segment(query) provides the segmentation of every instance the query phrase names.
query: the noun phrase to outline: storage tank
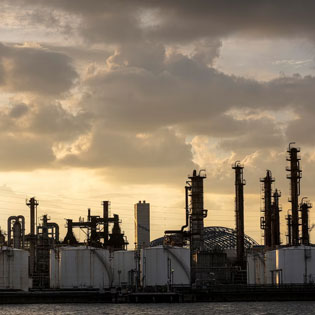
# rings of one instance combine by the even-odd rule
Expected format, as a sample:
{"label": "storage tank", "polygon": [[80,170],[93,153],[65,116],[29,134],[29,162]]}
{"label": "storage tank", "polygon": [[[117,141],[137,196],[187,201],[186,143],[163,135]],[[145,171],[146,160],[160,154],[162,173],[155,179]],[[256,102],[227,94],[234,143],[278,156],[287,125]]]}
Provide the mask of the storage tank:
{"label": "storage tank", "polygon": [[266,265],[266,275],[267,283],[280,284],[292,284],[315,283],[315,248],[308,246],[298,246],[296,247],[291,247],[283,248],[267,252],[266,255],[266,261],[268,262]]}
{"label": "storage tank", "polygon": [[265,260],[264,253],[262,252],[252,252],[247,254],[247,284],[252,285],[260,285],[265,284]]}
{"label": "storage tank", "polygon": [[132,250],[133,251],[115,251],[113,254],[112,264],[113,276],[113,286],[131,286],[136,285],[137,269],[137,264],[136,251]]}
{"label": "storage tank", "polygon": [[141,270],[141,282],[144,287],[151,286],[163,286],[167,285],[178,286],[186,286],[190,285],[190,249],[180,247],[158,246],[156,247],[146,248],[141,250],[140,266]]}
{"label": "storage tank", "polygon": [[51,288],[66,288],[70,289],[79,288],[84,288],[99,289],[111,287],[113,277],[109,259],[109,250],[90,247],[85,247],[61,247],[50,252],[50,278]]}
{"label": "storage tank", "polygon": [[28,291],[30,283],[28,275],[28,266],[29,254],[26,250],[16,249],[5,247],[0,248],[0,289],[14,289],[19,290]]}

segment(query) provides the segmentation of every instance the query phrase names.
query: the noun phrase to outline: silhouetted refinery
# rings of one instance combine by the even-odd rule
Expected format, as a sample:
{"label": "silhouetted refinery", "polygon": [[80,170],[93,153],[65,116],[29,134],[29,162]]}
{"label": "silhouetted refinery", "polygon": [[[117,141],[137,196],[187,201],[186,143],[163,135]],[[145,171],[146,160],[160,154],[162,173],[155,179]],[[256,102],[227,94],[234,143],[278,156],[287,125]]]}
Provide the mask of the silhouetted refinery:
{"label": "silhouetted refinery", "polygon": [[[277,188],[273,189],[274,179],[270,170],[266,171],[265,177],[261,178],[263,206],[260,225],[264,235],[264,245],[260,245],[250,237],[244,233],[244,218],[246,214],[244,207],[244,166],[238,160],[231,166],[235,173],[235,229],[215,226],[205,228],[204,221],[208,214],[204,207],[204,181],[206,177],[205,170],[193,171],[186,182],[185,189],[185,224],[177,230],[166,230],[164,236],[150,242],[150,203],[140,201],[134,205],[135,231],[135,249],[127,250],[128,241],[121,229],[118,213],[110,216],[110,201],[102,201],[102,215],[94,215],[88,208],[87,219],[81,218],[77,221],[67,218],[67,232],[65,238],[60,240],[59,225],[50,221],[47,215],[43,216],[40,224],[36,225],[39,202],[33,197],[26,202],[30,210],[29,233],[26,234],[26,219],[20,215],[8,217],[7,236],[0,234],[0,303],[117,302],[152,302],[270,300],[315,300],[315,248],[310,242],[309,211],[312,206],[305,197],[300,199],[300,183],[302,171],[300,165],[299,149],[290,142],[287,160],[289,164],[286,170],[290,184],[290,198],[291,208],[287,216],[287,244],[280,244],[280,210],[279,201],[281,194]],[[85,230],[86,239],[80,243],[74,234],[76,229]]]}

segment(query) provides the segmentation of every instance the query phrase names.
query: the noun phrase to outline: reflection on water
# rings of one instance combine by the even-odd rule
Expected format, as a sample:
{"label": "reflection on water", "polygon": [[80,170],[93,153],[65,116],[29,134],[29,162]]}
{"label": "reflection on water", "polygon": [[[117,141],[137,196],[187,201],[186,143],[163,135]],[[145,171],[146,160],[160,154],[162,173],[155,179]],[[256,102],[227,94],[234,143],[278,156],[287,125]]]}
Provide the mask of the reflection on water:
{"label": "reflection on water", "polygon": [[12,315],[21,314],[25,315],[32,314],[43,314],[48,315],[52,314],[56,315],[63,314],[82,314],[86,315],[93,314],[106,314],[117,315],[132,314],[136,315],[153,314],[162,314],[177,315],[190,314],[201,315],[205,314],[209,315],[226,314],[274,315],[285,314],[296,314],[300,315],[305,314],[315,314],[315,302],[237,302],[239,303],[232,302],[230,303],[196,303],[174,304],[48,304],[26,305],[4,305],[0,306],[0,314]]}

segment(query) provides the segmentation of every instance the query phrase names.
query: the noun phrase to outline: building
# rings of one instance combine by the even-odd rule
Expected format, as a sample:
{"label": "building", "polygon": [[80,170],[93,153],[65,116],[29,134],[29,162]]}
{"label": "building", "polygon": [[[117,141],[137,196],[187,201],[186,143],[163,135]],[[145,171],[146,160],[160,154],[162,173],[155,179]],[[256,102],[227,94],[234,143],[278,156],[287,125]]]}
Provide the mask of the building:
{"label": "building", "polygon": [[136,248],[140,248],[149,247],[150,245],[150,204],[143,201],[144,202],[139,201],[138,203],[134,205],[134,209],[135,229],[135,240]]}

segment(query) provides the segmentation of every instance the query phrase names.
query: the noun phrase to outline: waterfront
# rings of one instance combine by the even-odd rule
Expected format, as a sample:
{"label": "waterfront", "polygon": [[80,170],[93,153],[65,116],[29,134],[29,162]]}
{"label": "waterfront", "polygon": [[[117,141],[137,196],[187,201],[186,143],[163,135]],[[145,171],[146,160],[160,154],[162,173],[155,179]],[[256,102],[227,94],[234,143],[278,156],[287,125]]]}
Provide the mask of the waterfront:
{"label": "waterfront", "polygon": [[234,303],[209,303],[161,304],[43,304],[21,305],[3,305],[0,309],[0,314],[13,315],[21,314],[25,315],[34,314],[56,315],[63,314],[71,315],[72,314],[108,314],[113,315],[120,314],[149,315],[154,314],[167,315],[199,314],[197,315],[210,314],[214,315],[221,314],[240,314],[263,315],[284,314],[288,315],[303,314],[315,314],[315,302],[240,302]]}

